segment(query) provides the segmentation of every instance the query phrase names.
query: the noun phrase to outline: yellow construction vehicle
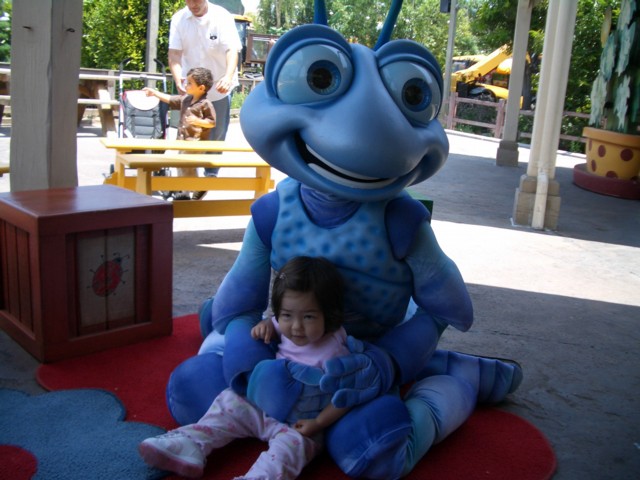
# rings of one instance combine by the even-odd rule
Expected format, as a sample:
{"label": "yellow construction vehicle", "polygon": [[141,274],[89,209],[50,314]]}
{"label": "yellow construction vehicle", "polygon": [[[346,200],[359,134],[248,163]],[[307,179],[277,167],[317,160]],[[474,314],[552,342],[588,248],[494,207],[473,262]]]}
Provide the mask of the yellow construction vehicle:
{"label": "yellow construction vehicle", "polygon": [[495,101],[508,98],[508,85],[512,59],[507,44],[501,47],[488,55],[470,55],[453,57],[451,81],[451,91],[456,91],[460,97],[471,98],[488,101]]}

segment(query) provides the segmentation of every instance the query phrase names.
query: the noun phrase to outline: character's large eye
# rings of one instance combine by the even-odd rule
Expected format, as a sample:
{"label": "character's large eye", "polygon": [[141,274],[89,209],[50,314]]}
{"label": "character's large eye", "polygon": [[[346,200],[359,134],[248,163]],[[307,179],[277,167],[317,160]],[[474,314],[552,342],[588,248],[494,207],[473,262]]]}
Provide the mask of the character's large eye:
{"label": "character's large eye", "polygon": [[294,52],[283,64],[277,76],[275,84],[276,94],[283,102],[291,104],[298,104],[320,102],[331,100],[344,93],[351,83],[353,72],[353,68],[350,60],[344,52],[337,48],[324,45],[307,45]]}
{"label": "character's large eye", "polygon": [[442,94],[438,82],[428,69],[416,63],[408,61],[395,61],[383,66],[380,71],[382,79],[388,91],[400,109],[411,122],[420,125],[425,125],[436,117],[441,103]]}

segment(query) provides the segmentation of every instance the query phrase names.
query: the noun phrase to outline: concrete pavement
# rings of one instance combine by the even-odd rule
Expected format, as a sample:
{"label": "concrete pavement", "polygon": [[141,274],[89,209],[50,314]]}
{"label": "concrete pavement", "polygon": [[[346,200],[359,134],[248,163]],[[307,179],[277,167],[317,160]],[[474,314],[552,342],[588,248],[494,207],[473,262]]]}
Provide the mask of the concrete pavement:
{"label": "concrete pavement", "polygon": [[[640,473],[640,202],[603,196],[577,188],[571,181],[573,165],[584,162],[584,156],[559,154],[556,173],[562,198],[558,232],[538,231],[512,225],[511,218],[518,178],[526,172],[529,150],[521,147],[519,167],[495,167],[497,141],[450,132],[451,154],[442,171],[413,189],[435,201],[433,227],[441,247],[458,265],[469,287],[477,319],[469,333],[446,330],[440,346],[471,353],[512,358],[524,365],[524,384],[500,407],[526,418],[543,431],[554,447],[558,460],[556,479],[636,479]],[[199,302],[213,292],[235,259],[248,217],[175,219],[174,223],[174,315],[196,312]],[[21,389],[33,393],[41,392],[32,375],[38,364],[2,333],[0,337],[0,387]],[[84,126],[78,130],[79,185],[100,184],[114,157],[97,141],[101,129]],[[9,130],[0,128],[0,159],[8,159]],[[239,126],[233,123],[228,138],[241,138]],[[0,178],[0,192],[9,190],[9,176]]]}

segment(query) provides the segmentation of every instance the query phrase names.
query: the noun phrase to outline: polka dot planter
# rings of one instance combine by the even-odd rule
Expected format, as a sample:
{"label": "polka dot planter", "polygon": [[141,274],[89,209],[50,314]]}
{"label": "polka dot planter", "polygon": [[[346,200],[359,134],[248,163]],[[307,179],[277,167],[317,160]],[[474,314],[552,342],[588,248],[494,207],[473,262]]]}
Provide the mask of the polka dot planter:
{"label": "polka dot planter", "polygon": [[582,131],[587,140],[586,149],[586,170],[590,173],[603,177],[625,180],[630,180],[638,177],[640,170],[640,135],[630,135],[588,127]]}

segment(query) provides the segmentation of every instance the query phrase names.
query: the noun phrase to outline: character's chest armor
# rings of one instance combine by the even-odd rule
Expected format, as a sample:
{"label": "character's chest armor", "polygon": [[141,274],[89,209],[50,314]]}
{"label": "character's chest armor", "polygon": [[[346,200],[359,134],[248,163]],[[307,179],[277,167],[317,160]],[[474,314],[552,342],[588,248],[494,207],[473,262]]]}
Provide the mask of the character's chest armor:
{"label": "character's chest armor", "polygon": [[386,201],[364,203],[352,217],[343,224],[332,228],[323,228],[314,224],[307,215],[299,194],[299,184],[295,182],[283,182],[278,186],[279,200],[279,212],[272,240],[271,266],[277,271],[291,258],[302,255],[327,258],[339,267],[347,286],[345,302],[347,311],[360,313],[355,318],[348,317],[345,326],[349,334],[358,336],[358,324],[367,324],[367,333],[371,335],[371,322],[378,323],[382,331],[402,321],[412,290],[412,277],[410,269],[405,263],[394,258],[387,234],[384,220]]}

